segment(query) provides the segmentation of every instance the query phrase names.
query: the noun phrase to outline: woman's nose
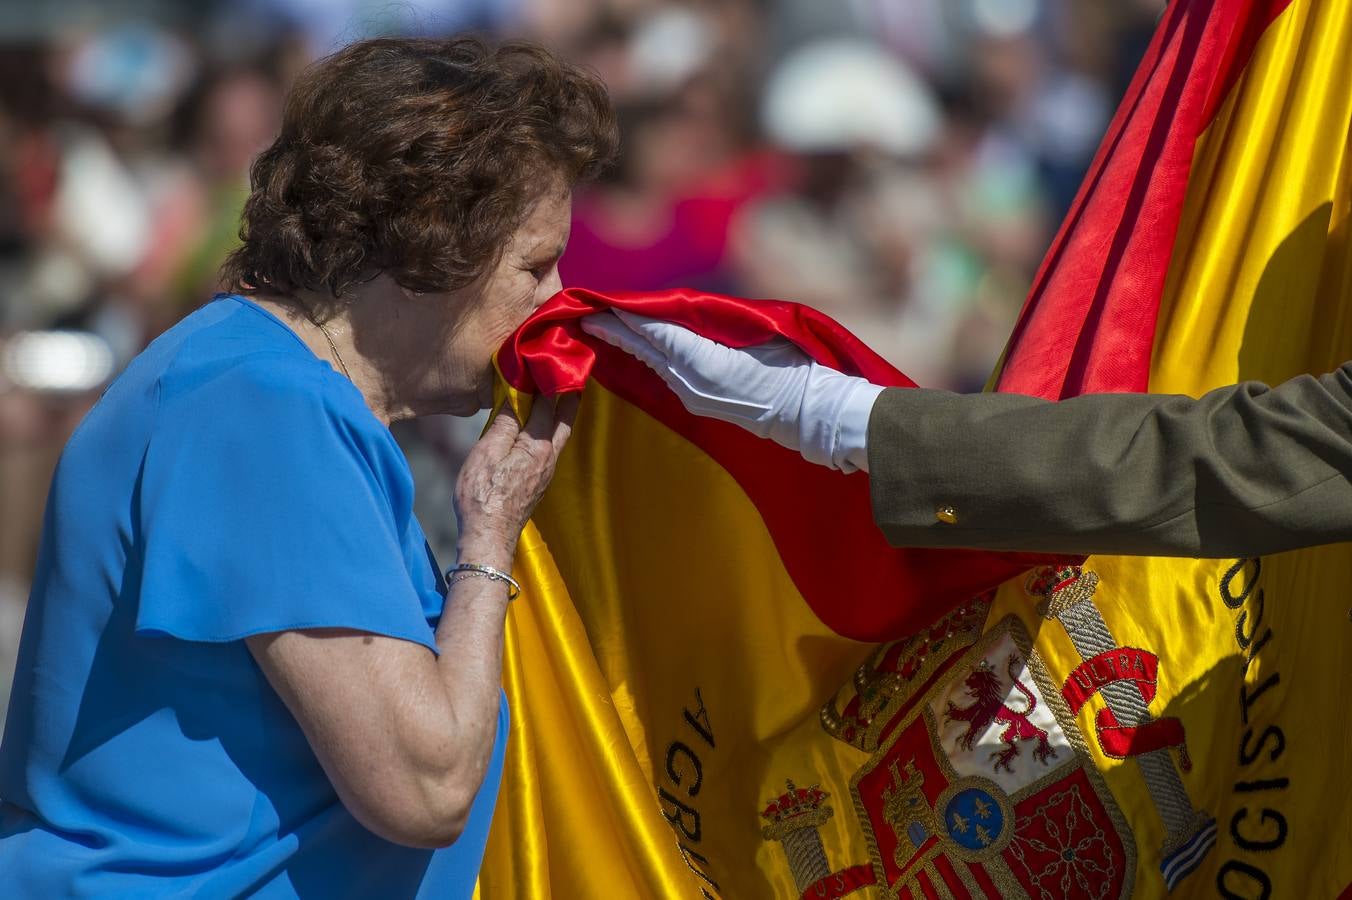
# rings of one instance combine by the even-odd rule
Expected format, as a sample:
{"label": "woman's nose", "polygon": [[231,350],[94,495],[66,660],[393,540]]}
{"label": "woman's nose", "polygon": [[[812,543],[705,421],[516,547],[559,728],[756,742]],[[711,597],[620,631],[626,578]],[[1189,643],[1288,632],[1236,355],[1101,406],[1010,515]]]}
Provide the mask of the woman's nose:
{"label": "woman's nose", "polygon": [[561,278],[557,266],[555,266],[545,280],[541,282],[543,297],[540,301],[542,303],[562,289]]}

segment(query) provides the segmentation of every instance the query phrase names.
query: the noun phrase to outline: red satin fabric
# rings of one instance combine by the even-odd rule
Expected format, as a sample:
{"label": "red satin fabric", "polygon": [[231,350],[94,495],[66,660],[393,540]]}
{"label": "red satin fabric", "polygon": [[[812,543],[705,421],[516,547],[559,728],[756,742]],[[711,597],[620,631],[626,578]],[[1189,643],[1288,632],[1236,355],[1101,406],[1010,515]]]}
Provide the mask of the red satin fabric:
{"label": "red satin fabric", "polygon": [[[753,301],[680,289],[606,294],[567,288],[531,317],[500,352],[497,362],[506,380],[519,390],[549,394],[581,390],[589,375],[708,451],[733,475],[760,509],[794,581],[822,620],[842,634],[872,641],[908,635],[951,607],[1048,558],[959,551],[899,550],[887,546],[872,520],[865,476],[842,476],[729,425],[689,415],[657,377],[636,360],[582,333],[578,319],[613,306],[674,322],[731,347],[751,346],[778,336],[788,338],[818,362],[885,386],[911,387],[915,384],[828,317],[805,306],[779,301]],[[1184,201],[1195,142],[1246,64],[1261,34],[1290,0],[1200,0],[1171,4],[1073,205],[1044,261],[1006,352],[996,389],[1058,399],[1087,392],[1147,390],[1156,319]]]}
{"label": "red satin fabric", "polygon": [[508,383],[519,390],[550,395],[580,390],[590,375],[605,388],[672,428],[719,462],[756,505],[778,549],[782,564],[815,614],[835,632],[858,640],[885,641],[912,634],[955,606],[1007,580],[1046,557],[967,551],[892,548],[873,523],[867,475],[849,475],[805,461],[800,455],[726,423],[690,414],[656,374],[626,353],[583,333],[580,318],[615,307],[671,321],[730,346],[751,346],[776,337],[786,337],[819,362],[885,386],[914,387],[912,382],[834,321],[813,309],[788,302],[748,300],[685,290],[614,294],[568,288],[540,309],[499,352],[498,365]]}
{"label": "red satin fabric", "polygon": [[847,373],[862,376],[879,385],[912,387],[916,385],[827,315],[800,304],[775,300],[750,300],[677,288],[662,291],[602,293],[578,288],[566,288],[540,309],[511,337],[498,356],[498,365],[506,381],[520,391],[550,395],[581,390],[596,360],[596,347],[609,347],[582,332],[579,319],[589,314],[616,308],[675,323],[731,347],[751,347],[777,337],[787,338],[818,362]]}
{"label": "red satin fabric", "polygon": [[1156,321],[1185,199],[1195,145],[1248,62],[1264,30],[1289,4],[1290,0],[1199,0],[1171,3],[1084,180],[1079,193],[1042,264],[1007,349],[996,388],[1055,400],[1087,393],[1147,390]]}

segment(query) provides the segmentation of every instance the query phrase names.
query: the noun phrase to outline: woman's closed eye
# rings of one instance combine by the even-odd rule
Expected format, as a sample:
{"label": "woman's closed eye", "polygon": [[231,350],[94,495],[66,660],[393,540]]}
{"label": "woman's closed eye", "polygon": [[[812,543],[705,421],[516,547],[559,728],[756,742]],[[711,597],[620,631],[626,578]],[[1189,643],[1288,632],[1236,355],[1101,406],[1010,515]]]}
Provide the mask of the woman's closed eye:
{"label": "woman's closed eye", "polygon": [[555,255],[539,261],[532,263],[528,269],[530,273],[538,282],[547,279],[555,270],[558,264],[560,257]]}
{"label": "woman's closed eye", "polygon": [[540,255],[534,255],[526,256],[523,261],[525,264],[522,268],[534,277],[537,282],[547,279],[554,271],[562,255],[561,247],[556,250],[552,246],[548,249],[544,249]]}

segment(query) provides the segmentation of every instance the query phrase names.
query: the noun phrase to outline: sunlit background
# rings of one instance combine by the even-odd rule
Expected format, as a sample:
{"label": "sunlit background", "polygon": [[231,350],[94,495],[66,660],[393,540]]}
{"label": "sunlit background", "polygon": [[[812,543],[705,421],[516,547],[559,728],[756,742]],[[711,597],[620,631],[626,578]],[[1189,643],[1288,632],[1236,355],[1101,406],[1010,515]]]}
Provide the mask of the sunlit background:
{"label": "sunlit background", "polygon": [[[677,286],[811,303],[838,319],[922,385],[975,391],[984,383],[1011,328],[1038,261],[1073,194],[1163,6],[1163,0],[427,0],[393,3],[360,0],[0,0],[0,716],[8,690],[51,471],[68,435],[106,384],[149,340],[212,296],[218,265],[235,242],[250,160],[273,136],[285,88],[305,64],[348,41],[378,34],[448,34],[466,30],[538,40],[602,75],[618,107],[624,143],[622,162],[602,182],[579,191],[563,282],[602,289],[650,289]],[[443,558],[455,537],[449,487],[478,422],[431,419],[396,427],[419,482],[419,516]]]}

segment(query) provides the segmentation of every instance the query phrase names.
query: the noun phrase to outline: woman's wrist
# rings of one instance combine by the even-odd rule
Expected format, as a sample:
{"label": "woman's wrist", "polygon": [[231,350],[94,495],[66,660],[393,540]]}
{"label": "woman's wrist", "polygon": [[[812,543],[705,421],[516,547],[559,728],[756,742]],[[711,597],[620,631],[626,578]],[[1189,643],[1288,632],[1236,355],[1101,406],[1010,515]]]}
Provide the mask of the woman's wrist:
{"label": "woman's wrist", "polygon": [[488,566],[507,572],[511,571],[515,553],[516,539],[505,539],[501,535],[487,534],[464,534],[457,544],[457,563],[469,563]]}

